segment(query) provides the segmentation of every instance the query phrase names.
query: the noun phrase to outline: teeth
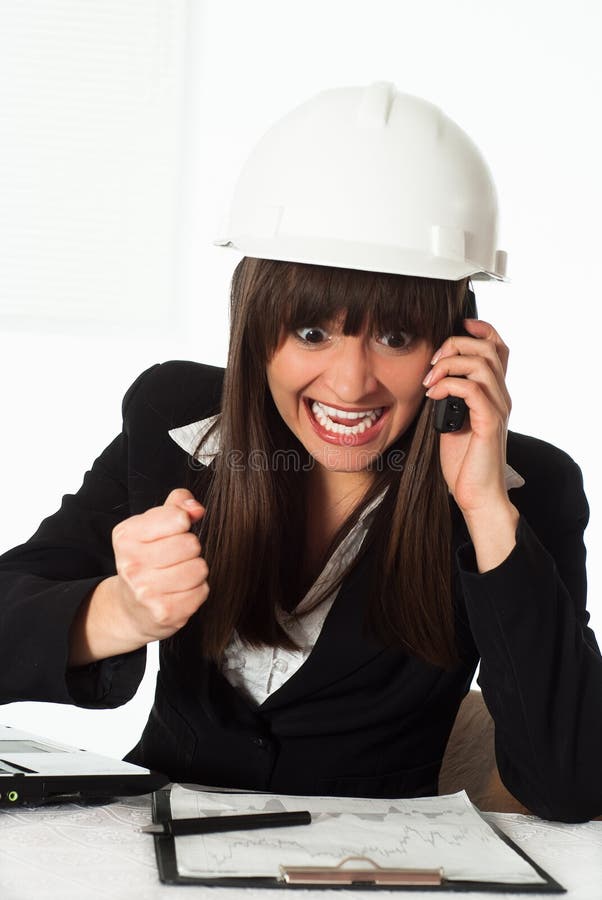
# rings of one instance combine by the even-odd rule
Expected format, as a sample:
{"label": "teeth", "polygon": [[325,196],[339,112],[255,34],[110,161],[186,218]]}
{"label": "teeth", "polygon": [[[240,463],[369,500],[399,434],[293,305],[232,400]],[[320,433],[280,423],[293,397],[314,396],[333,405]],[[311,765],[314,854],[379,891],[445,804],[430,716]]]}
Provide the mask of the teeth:
{"label": "teeth", "polygon": [[317,406],[323,411],[325,415],[335,418],[353,420],[362,419],[374,415],[378,416],[382,412],[382,408],[372,409],[374,410],[352,411],[346,411],[339,409],[314,401],[312,409]]}
{"label": "teeth", "polygon": [[[382,414],[384,408],[378,408],[371,410],[349,412],[337,409],[318,402],[314,400],[311,407],[316,418],[325,429],[334,433],[343,434],[362,434],[367,428],[371,427],[374,423]],[[333,422],[329,416],[347,419],[351,421],[361,419],[359,423],[352,426],[342,424],[337,422]]]}

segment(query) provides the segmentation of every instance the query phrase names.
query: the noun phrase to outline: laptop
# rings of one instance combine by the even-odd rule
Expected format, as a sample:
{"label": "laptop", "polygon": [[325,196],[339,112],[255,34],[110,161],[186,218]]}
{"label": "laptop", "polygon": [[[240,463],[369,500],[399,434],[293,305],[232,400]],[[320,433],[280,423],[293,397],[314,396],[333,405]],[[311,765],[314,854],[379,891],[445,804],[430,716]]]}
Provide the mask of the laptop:
{"label": "laptop", "polygon": [[168,783],[170,778],[145,768],[68,745],[6,725],[0,725],[0,808],[22,804],[58,803],[64,801],[97,802],[119,796],[129,796],[152,792]]}

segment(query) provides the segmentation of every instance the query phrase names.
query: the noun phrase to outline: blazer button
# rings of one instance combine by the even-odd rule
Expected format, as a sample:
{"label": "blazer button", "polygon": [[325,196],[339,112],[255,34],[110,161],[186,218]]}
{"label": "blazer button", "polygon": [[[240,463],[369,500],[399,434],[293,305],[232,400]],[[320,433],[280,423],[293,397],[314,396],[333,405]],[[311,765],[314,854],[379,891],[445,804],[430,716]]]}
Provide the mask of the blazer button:
{"label": "blazer button", "polygon": [[269,744],[267,740],[266,739],[262,737],[258,737],[253,740],[254,744],[261,749],[268,749]]}

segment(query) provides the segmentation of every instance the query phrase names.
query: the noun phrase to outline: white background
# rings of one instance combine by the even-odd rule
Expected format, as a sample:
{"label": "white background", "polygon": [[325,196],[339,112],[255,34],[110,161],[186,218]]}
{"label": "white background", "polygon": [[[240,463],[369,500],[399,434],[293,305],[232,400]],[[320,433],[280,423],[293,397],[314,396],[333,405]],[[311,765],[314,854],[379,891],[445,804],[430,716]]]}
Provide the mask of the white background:
{"label": "white background", "polygon": [[[581,465],[592,512],[588,535],[591,623],[602,633],[600,538],[602,487],[598,472],[600,353],[598,331],[602,134],[601,4],[594,0],[570,2],[463,0],[363,0],[189,0],[106,0],[0,0],[0,291],[2,435],[0,550],[27,540],[42,518],[56,509],[63,493],[77,490],[84,471],[119,429],[121,396],[139,371],[157,361],[183,357],[223,365],[226,351],[228,281],[238,257],[233,251],[214,248],[237,171],[254,142],[278,116],[323,88],[385,80],[438,104],[471,134],[490,163],[498,187],[502,215],[500,246],[508,251],[510,284],[476,285],[480,316],[494,323],[512,349],[508,381],[514,404],[511,427],[543,438],[567,450]],[[152,650],[147,676],[135,699],[121,710],[93,712],[47,704],[9,704],[0,710],[3,721],[115,755],[123,755],[138,739],[151,703],[157,654]]]}

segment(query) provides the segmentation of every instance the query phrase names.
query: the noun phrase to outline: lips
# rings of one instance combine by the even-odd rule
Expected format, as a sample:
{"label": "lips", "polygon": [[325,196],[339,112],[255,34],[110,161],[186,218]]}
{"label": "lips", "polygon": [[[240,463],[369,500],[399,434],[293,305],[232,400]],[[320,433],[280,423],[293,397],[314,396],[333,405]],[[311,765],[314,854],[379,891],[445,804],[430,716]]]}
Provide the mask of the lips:
{"label": "lips", "polygon": [[341,446],[352,447],[368,443],[378,436],[388,416],[390,407],[375,407],[363,410],[345,409],[334,407],[306,397],[304,403],[310,423],[313,429],[321,439],[328,443]]}

